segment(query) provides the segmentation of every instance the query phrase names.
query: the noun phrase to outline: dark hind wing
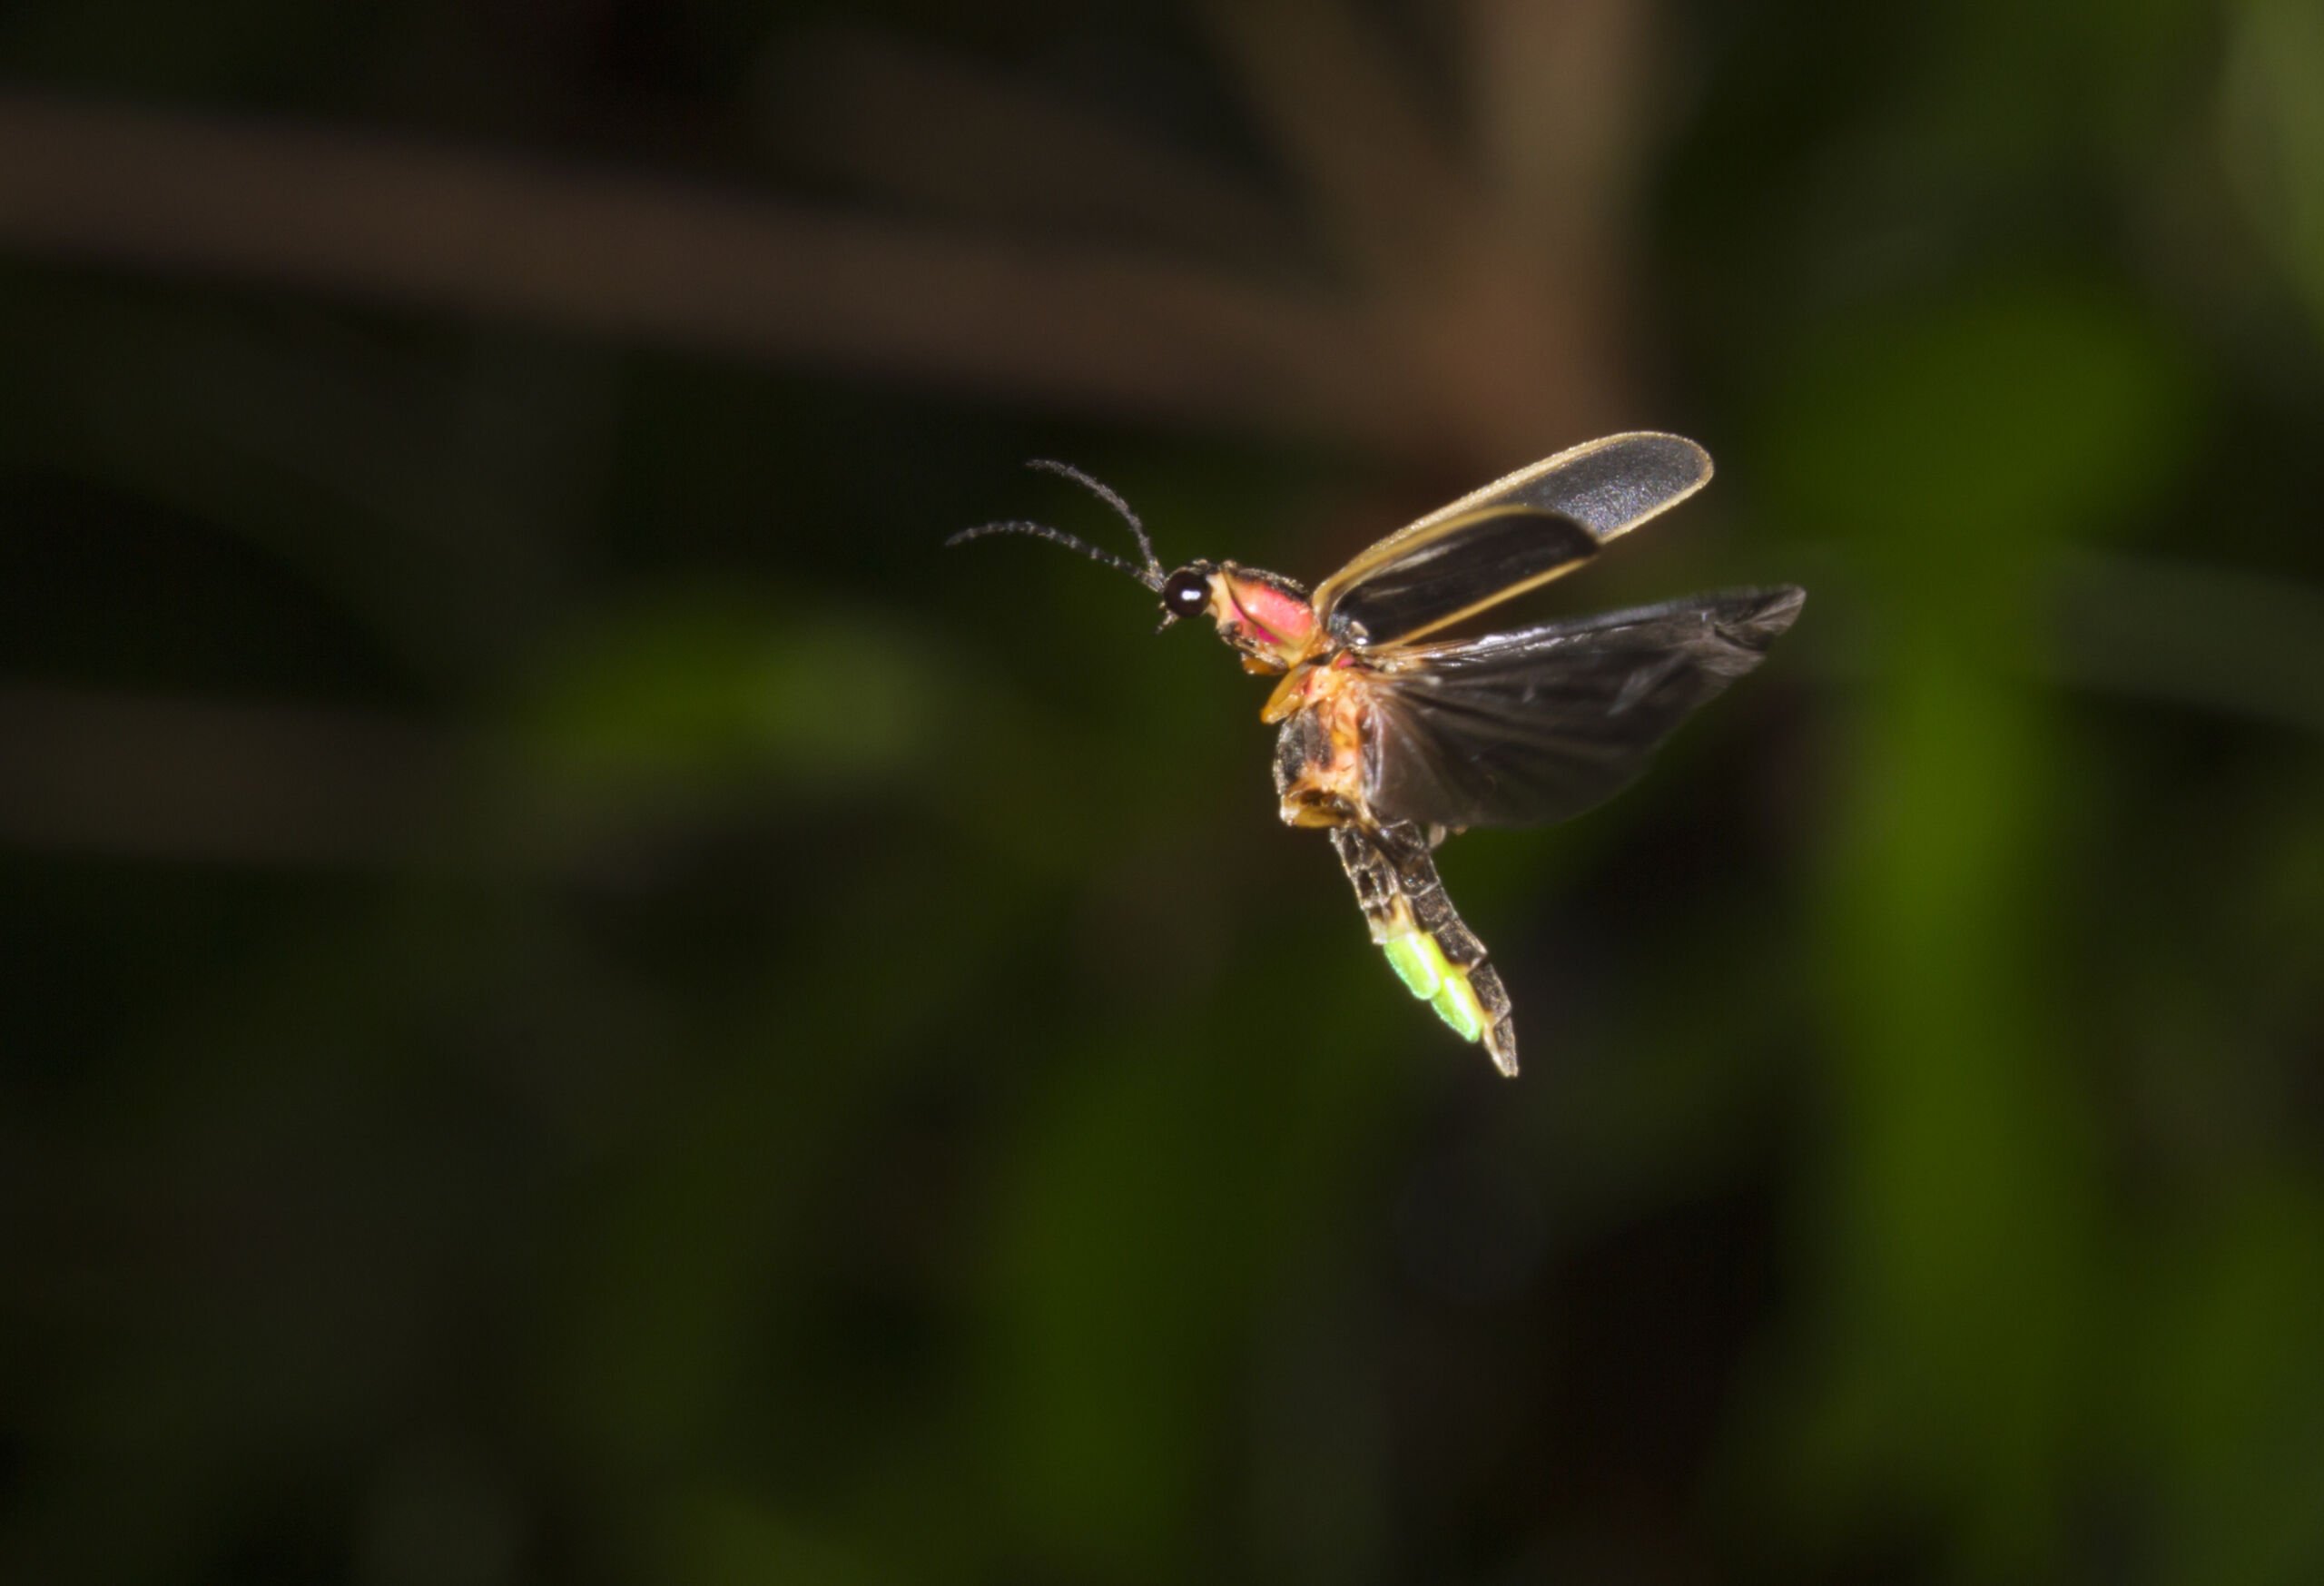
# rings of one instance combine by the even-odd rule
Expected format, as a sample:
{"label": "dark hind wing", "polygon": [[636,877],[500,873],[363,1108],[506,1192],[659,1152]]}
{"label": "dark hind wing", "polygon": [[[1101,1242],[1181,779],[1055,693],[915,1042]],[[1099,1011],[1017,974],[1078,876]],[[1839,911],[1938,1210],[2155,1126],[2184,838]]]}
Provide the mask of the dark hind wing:
{"label": "dark hind wing", "polygon": [[1642,432],[1610,437],[1572,448],[1495,481],[1374,544],[1323,583],[1314,596],[1317,614],[1340,643],[1362,648],[1412,642],[1547,582],[1588,560],[1602,545],[1692,494],[1709,479],[1712,463],[1701,448],[1678,436]]}
{"label": "dark hind wing", "polygon": [[1372,708],[1363,767],[1367,806],[1376,820],[1451,827],[1534,825],[1570,818],[1610,797],[1639,775],[1655,750],[1686,717],[1757,665],[1800,611],[1804,592],[1787,587],[1720,593],[1500,635],[1469,643],[1398,650],[1367,683]]}

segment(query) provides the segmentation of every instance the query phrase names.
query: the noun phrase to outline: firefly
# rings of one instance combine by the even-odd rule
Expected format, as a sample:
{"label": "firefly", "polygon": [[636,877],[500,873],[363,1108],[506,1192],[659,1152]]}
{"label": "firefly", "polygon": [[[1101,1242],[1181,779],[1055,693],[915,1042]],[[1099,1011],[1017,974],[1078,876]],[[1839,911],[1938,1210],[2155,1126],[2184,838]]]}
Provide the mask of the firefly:
{"label": "firefly", "polygon": [[1166,571],[1138,517],[1115,490],[1059,462],[1032,463],[1088,489],[1127,522],[1143,559],[1136,564],[1041,523],[1005,520],[963,530],[947,544],[1014,533],[1058,543],[1128,574],[1161,598],[1164,626],[1206,616],[1249,672],[1280,678],[1260,717],[1278,728],[1273,773],[1283,822],[1327,832],[1375,941],[1404,984],[1465,1040],[1481,1041],[1501,1074],[1516,1075],[1518,1057],[1511,1000],[1483,945],[1455,912],[1433,862],[1446,837],[1474,827],[1521,827],[1566,821],[1627,787],[1685,718],[1756,665],[1801,611],[1805,591],[1793,586],[1738,589],[1462,638],[1449,631],[1588,563],[1611,541],[1694,494],[1711,478],[1711,458],[1698,444],[1675,435],[1640,431],[1586,443],[1512,473],[1389,535],[1310,589],[1281,573],[1202,559]]}

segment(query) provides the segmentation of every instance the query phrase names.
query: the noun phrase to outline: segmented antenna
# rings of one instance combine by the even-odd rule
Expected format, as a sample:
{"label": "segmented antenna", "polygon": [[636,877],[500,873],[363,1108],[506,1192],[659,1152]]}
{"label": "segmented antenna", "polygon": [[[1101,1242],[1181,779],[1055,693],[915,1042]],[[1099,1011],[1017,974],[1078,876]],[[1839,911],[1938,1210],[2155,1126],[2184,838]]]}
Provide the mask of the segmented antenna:
{"label": "segmented antenna", "polygon": [[1031,459],[1026,467],[1055,474],[1077,483],[1110,507],[1129,526],[1146,562],[1143,568],[1046,524],[1019,520],[990,523],[957,532],[944,542],[948,547],[995,534],[1016,533],[1050,540],[1124,572],[1151,590],[1159,593],[1167,577],[1138,517],[1118,492],[1069,465],[1049,459]]}
{"label": "segmented antenna", "polygon": [[1164,573],[1141,519],[1117,491],[1072,466],[1052,459],[1032,459],[1026,465],[1031,468],[1054,474],[1077,483],[1111,507],[1128,526],[1140,548],[1146,569],[1157,586],[1163,580]]}

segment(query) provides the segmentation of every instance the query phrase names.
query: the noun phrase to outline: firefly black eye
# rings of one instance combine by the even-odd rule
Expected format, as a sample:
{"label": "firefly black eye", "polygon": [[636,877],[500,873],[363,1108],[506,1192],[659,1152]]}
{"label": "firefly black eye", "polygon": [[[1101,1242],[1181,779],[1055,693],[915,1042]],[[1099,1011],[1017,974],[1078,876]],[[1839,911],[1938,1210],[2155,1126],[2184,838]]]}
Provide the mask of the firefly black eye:
{"label": "firefly black eye", "polygon": [[1177,617],[1189,618],[1201,615],[1207,607],[1211,593],[1209,577],[1190,568],[1172,574],[1162,587],[1161,595],[1166,609]]}

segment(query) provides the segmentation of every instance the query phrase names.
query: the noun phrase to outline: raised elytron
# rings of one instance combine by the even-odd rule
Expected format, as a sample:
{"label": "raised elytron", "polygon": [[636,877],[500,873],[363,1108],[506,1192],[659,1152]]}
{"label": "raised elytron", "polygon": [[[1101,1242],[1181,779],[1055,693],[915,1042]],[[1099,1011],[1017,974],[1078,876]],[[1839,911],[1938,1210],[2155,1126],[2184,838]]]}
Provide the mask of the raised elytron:
{"label": "raised elytron", "polygon": [[1021,533],[1058,542],[1128,574],[1162,598],[1164,624],[1206,615],[1250,672],[1282,677],[1261,715],[1279,727],[1274,775],[1285,823],[1327,830],[1372,931],[1402,980],[1465,1039],[1481,1040],[1502,1074],[1518,1071],[1511,1000],[1483,947],[1448,901],[1432,854],[1447,835],[1475,826],[1534,826],[1576,816],[1629,784],[1682,719],[1754,666],[1800,612],[1805,592],[1795,586],[1735,590],[1463,639],[1437,635],[1584,564],[1613,539],[1696,492],[1712,475],[1708,453],[1679,436],[1631,432],[1585,444],[1513,473],[1388,536],[1309,591],[1275,572],[1202,559],[1166,573],[1137,517],[1116,492],[1061,463],[1035,463],[1094,492],[1128,523],[1144,559],[1137,566],[1043,524],[1010,520],[966,529],[947,543]]}

